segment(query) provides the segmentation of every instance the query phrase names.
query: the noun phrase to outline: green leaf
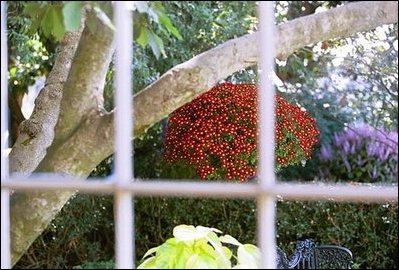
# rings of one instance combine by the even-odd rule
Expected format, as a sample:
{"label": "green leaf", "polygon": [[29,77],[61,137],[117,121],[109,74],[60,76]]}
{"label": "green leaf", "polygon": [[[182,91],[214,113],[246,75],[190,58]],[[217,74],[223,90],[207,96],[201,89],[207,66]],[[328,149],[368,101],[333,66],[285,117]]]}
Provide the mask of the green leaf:
{"label": "green leaf", "polygon": [[183,39],[181,35],[178,30],[174,27],[170,20],[168,16],[167,16],[163,13],[162,12],[158,12],[158,15],[160,23],[165,26],[167,30],[173,34],[174,36],[180,40],[182,40]]}
{"label": "green leaf", "polygon": [[238,258],[237,259],[237,264],[235,268],[246,269],[260,268],[260,255],[261,257],[260,251],[257,247],[251,244],[245,244],[241,246],[239,246],[237,253]]}
{"label": "green leaf", "polygon": [[242,245],[238,240],[231,236],[227,234],[225,235],[219,237],[219,238],[221,242],[230,244],[238,246],[241,246]]}
{"label": "green leaf", "polygon": [[64,21],[64,23],[66,31],[75,31],[79,29],[81,18],[81,10],[82,6],[80,1],[68,1],[64,6],[62,10]]}
{"label": "green leaf", "polygon": [[188,242],[196,239],[196,234],[195,236],[196,231],[194,226],[190,225],[177,225],[173,230],[173,236],[177,239],[175,240],[181,241]]}
{"label": "green leaf", "polygon": [[207,240],[203,239],[205,240],[200,241],[196,241],[195,245],[194,246],[194,252],[200,254],[204,254],[211,257],[215,258],[217,254],[212,246],[208,244]]}
{"label": "green leaf", "polygon": [[165,243],[161,245],[157,252],[156,257],[156,266],[159,268],[169,268],[167,269],[175,268],[184,249],[188,247],[182,242],[178,243],[177,242],[175,238],[170,238],[172,239],[168,239]]}
{"label": "green leaf", "polygon": [[218,268],[216,261],[208,256],[196,254],[194,254],[187,260],[186,267],[184,268],[191,269],[213,269]]}
{"label": "green leaf", "polygon": [[148,250],[143,257],[143,259],[155,252],[159,249],[159,245],[158,247],[155,247]]}
{"label": "green leaf", "polygon": [[65,32],[65,29],[63,23],[63,18],[61,8],[58,6],[48,6],[40,25],[43,31],[43,34],[47,37],[49,37],[51,33],[55,38],[57,41],[61,40]]}
{"label": "green leaf", "polygon": [[28,2],[25,7],[23,12],[31,17],[32,19],[36,17],[40,17],[42,16],[45,9],[41,4],[34,2]]}
{"label": "green leaf", "polygon": [[227,247],[226,246],[222,246],[223,251],[225,255],[225,257],[226,257],[230,260],[233,254],[231,250]]}
{"label": "green leaf", "polygon": [[136,268],[138,269],[153,269],[157,268],[156,265],[156,258],[154,257],[150,257],[152,258],[149,258],[142,263]]}
{"label": "green leaf", "polygon": [[147,29],[145,27],[141,27],[140,30],[140,34],[138,38],[136,40],[143,48],[148,44],[148,40]]}
{"label": "green leaf", "polygon": [[219,265],[223,268],[231,268],[231,263],[229,259],[226,255],[225,251],[223,250],[222,245],[217,235],[213,232],[209,232],[207,236],[208,241],[209,241],[216,251],[218,255],[218,257]]}
{"label": "green leaf", "polygon": [[147,13],[149,17],[151,20],[152,21],[158,24],[159,24],[159,20],[157,12],[152,8],[150,7],[147,11]]}
{"label": "green leaf", "polygon": [[55,6],[52,13],[53,18],[54,22],[52,33],[56,40],[59,41],[62,39],[66,31],[64,26],[63,19],[62,10],[60,6]]}
{"label": "green leaf", "polygon": [[52,19],[50,13],[51,15],[51,7],[48,7],[45,12],[42,20],[41,21],[40,25],[44,35],[47,37],[49,37],[51,32]]}
{"label": "green leaf", "polygon": [[153,52],[157,59],[159,58],[161,54],[165,56],[164,46],[162,41],[160,37],[156,35],[153,31],[147,29],[147,33],[148,39],[149,44]]}
{"label": "green leaf", "polygon": [[9,74],[10,77],[15,77],[17,72],[17,68],[16,67],[12,67],[11,69],[10,67]]}
{"label": "green leaf", "polygon": [[176,255],[174,268],[178,269],[182,269],[186,267],[186,263],[189,258],[193,255],[193,249],[189,248],[190,247],[182,243],[180,243],[179,246],[180,247],[179,251]]}
{"label": "green leaf", "polygon": [[173,234],[175,237],[177,241],[190,242],[195,240],[208,239],[210,236],[210,234],[213,234],[211,238],[215,241],[219,241],[217,236],[214,232],[221,233],[221,231],[215,228],[211,228],[202,226],[199,226],[195,227],[191,225],[177,225],[173,230]]}

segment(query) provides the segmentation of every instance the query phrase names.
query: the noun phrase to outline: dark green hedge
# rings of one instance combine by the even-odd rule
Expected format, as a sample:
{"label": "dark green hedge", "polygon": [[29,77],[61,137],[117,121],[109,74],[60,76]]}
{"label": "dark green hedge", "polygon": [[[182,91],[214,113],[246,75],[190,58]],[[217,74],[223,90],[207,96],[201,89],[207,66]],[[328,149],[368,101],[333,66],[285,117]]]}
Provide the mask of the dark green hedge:
{"label": "dark green hedge", "polygon": [[[366,204],[323,202],[305,202],[279,201],[277,209],[277,243],[290,255],[295,245],[295,241],[304,238],[313,238],[318,244],[334,244],[346,246],[354,253],[354,268],[397,268],[398,264],[398,226],[397,221],[398,211],[397,204]],[[114,231],[113,222],[113,197],[79,195],[68,204],[46,232],[38,239],[15,268],[69,268],[86,263],[86,268],[94,268],[97,262],[113,260]],[[254,200],[194,199],[148,197],[135,199],[136,253],[138,261],[149,248],[159,245],[172,235],[173,227],[179,224],[188,224],[215,227],[235,237],[242,243],[256,243],[256,206]]]}
{"label": "dark green hedge", "polygon": [[[335,244],[347,247],[354,253],[354,267],[367,268],[395,268],[398,264],[397,258],[398,234],[397,215],[398,211],[397,204],[365,204],[326,202],[305,202],[279,201],[277,209],[277,237],[278,245],[291,255],[297,239],[312,238],[319,244]],[[166,198],[141,198],[136,201],[136,217],[137,235],[136,246],[138,260],[150,248],[158,245],[172,235],[173,227],[178,224],[189,224],[215,227],[235,237],[242,243],[256,243],[256,206],[254,200],[215,200]]]}

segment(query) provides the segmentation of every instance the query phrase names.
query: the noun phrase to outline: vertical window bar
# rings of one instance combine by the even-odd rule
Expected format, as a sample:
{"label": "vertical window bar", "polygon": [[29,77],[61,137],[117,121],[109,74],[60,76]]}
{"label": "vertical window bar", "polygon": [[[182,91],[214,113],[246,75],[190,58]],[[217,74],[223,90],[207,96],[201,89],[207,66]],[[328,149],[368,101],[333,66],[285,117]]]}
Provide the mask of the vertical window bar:
{"label": "vertical window bar", "polygon": [[276,251],[275,228],[275,200],[274,195],[267,194],[267,190],[273,187],[275,183],[274,163],[274,88],[272,78],[274,67],[275,48],[274,27],[274,1],[270,2],[259,1],[259,10],[258,10],[260,38],[260,74],[259,113],[260,136],[259,137],[259,169],[258,169],[260,184],[264,193],[259,197],[257,202],[258,212],[258,241],[262,253],[261,260],[261,267],[267,269],[276,269]]}
{"label": "vertical window bar", "polygon": [[[115,85],[116,89],[115,100],[116,107],[115,116],[116,139],[115,144],[116,148],[115,157],[115,180],[117,185],[129,182],[133,179],[132,152],[132,111],[132,82],[131,84],[132,46],[133,39],[132,30],[132,17],[126,2],[118,1],[114,1],[114,19],[116,28],[115,37],[116,46],[115,59]],[[115,249],[116,257],[116,267],[119,269],[132,269],[134,265],[133,228],[133,206],[131,194],[118,188],[115,194],[115,238],[116,245]]]}
{"label": "vertical window bar", "polygon": [[[8,154],[5,153],[8,146],[8,81],[8,60],[7,45],[6,26],[7,28],[6,19],[6,1],[1,1],[1,181],[9,179]],[[2,189],[1,192],[1,269],[11,269],[10,244],[10,226],[9,189]]]}

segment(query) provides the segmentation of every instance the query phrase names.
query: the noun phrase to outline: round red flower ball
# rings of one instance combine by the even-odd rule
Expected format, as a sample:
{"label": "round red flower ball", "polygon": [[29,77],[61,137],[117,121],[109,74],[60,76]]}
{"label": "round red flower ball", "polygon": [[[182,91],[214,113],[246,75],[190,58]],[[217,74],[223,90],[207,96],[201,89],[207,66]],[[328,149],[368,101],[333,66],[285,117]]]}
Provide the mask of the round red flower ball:
{"label": "round red flower ball", "polygon": [[[178,109],[171,114],[169,118],[164,146],[164,158],[171,163],[181,160],[190,165],[195,166],[197,173],[201,179],[221,179],[247,181],[250,177],[256,174],[258,122],[257,102],[257,86],[253,84],[240,84],[224,83],[214,87]],[[275,138],[276,143],[275,148],[277,168],[299,163],[311,157],[312,149],[317,142],[319,133],[315,121],[308,113],[297,106],[289,103],[277,94],[275,117],[276,117]]]}

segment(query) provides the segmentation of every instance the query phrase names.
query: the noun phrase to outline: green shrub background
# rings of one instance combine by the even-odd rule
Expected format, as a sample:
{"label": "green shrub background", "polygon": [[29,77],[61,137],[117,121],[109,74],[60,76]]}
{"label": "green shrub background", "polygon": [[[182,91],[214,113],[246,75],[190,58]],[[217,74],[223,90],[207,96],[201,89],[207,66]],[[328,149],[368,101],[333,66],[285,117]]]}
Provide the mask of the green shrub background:
{"label": "green shrub background", "polygon": [[[277,209],[277,243],[288,255],[292,254],[296,241],[305,238],[312,238],[319,244],[335,244],[347,247],[352,251],[354,258],[354,268],[379,268],[390,269],[398,267],[397,204],[358,204],[352,203],[279,201]],[[66,206],[51,226],[37,241],[16,267],[33,268],[69,268],[80,265],[84,268],[99,268],[112,266],[114,241],[112,197],[78,195],[71,203]],[[256,243],[256,205],[254,200],[201,199],[171,198],[148,197],[144,198],[135,198],[136,255],[137,263],[148,249],[160,244],[172,236],[173,227],[179,224],[203,225],[217,228],[235,237],[243,243]]]}

